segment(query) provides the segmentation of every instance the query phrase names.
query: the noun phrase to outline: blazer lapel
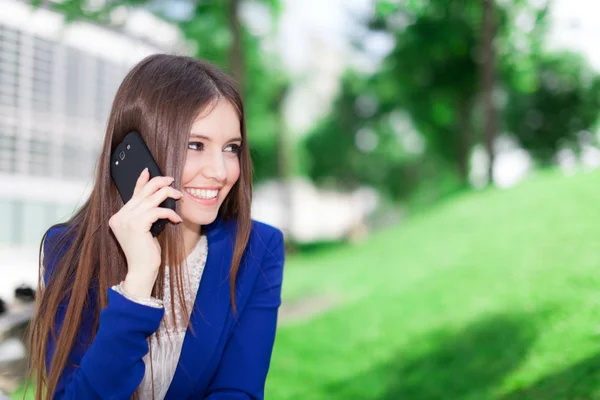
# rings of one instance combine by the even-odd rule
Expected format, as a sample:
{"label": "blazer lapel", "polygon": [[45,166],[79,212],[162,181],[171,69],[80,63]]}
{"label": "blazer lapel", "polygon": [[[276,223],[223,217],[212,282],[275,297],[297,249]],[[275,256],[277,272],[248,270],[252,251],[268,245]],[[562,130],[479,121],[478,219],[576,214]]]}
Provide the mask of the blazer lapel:
{"label": "blazer lapel", "polygon": [[208,255],[190,321],[193,331],[189,328],[187,330],[177,368],[166,397],[168,399],[183,399],[189,396],[204,372],[222,334],[224,324],[229,313],[230,300],[228,276],[232,258],[235,234],[224,228],[224,222],[217,221],[211,225],[207,227]]}

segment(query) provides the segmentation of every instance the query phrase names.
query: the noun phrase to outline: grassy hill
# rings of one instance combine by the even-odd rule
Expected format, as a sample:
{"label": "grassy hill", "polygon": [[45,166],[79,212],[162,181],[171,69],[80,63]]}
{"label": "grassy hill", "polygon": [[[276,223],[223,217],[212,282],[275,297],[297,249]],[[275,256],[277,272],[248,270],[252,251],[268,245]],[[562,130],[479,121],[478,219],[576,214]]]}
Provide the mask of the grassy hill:
{"label": "grassy hill", "polygon": [[510,190],[493,190],[460,196],[409,220],[401,226],[375,235],[360,245],[289,257],[284,284],[284,297],[288,305],[303,298],[332,298],[338,304],[310,319],[282,324],[278,336],[267,386],[267,399],[478,399],[600,399],[600,172],[582,173],[569,177],[548,171]]}

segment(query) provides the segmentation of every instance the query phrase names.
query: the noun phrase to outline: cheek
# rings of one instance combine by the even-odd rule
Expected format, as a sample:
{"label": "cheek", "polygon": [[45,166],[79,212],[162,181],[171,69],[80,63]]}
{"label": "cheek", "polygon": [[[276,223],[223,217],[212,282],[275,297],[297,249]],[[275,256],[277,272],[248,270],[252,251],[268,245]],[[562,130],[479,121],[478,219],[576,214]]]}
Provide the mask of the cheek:
{"label": "cheek", "polygon": [[190,182],[195,178],[196,174],[196,170],[192,164],[193,163],[187,162],[184,166],[182,177],[182,186]]}
{"label": "cheek", "polygon": [[228,186],[232,186],[236,183],[239,178],[240,174],[240,163],[238,158],[235,159],[229,160],[228,159],[227,168],[227,182]]}

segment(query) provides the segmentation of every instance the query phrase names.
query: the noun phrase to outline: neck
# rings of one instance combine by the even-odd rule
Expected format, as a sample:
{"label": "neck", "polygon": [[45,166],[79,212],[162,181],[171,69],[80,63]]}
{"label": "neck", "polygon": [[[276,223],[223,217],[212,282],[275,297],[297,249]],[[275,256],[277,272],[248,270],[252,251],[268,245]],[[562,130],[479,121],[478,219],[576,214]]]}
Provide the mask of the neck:
{"label": "neck", "polygon": [[200,238],[201,234],[201,225],[191,223],[184,221],[182,223],[182,227],[183,235],[186,257],[189,256],[197,244]]}

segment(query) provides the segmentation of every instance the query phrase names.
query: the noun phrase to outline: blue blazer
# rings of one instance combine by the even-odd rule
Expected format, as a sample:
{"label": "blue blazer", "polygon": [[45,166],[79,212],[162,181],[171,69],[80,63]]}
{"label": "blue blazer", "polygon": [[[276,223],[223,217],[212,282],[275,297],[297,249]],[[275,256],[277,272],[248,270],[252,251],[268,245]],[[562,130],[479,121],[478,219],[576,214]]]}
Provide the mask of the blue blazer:
{"label": "blue blazer", "polygon": [[[253,221],[251,236],[237,277],[237,318],[232,313],[229,288],[229,271],[233,253],[235,234],[235,223],[218,220],[205,227],[209,247],[208,256],[191,317],[194,334],[188,328],[175,374],[167,394],[166,399],[203,399],[220,400],[263,399],[265,383],[275,338],[278,308],[281,302],[284,256],[283,235],[278,229]],[[107,307],[101,311],[98,330],[94,337],[90,317],[83,316],[80,332],[53,398],[58,399],[129,399],[142,381],[146,367],[142,358],[149,350],[147,340],[159,327],[165,310],[146,306],[130,301],[109,288]],[[45,279],[49,279],[57,260],[68,245],[54,246],[67,228],[59,227],[50,230],[44,243]],[[66,304],[57,311],[56,333],[60,329],[66,310]],[[54,343],[50,340],[47,360],[51,361],[54,351]]]}

